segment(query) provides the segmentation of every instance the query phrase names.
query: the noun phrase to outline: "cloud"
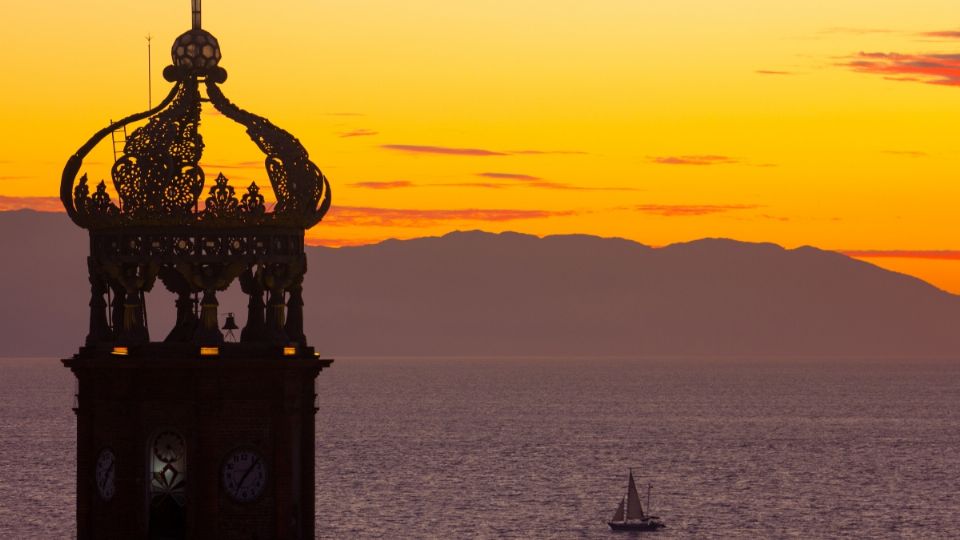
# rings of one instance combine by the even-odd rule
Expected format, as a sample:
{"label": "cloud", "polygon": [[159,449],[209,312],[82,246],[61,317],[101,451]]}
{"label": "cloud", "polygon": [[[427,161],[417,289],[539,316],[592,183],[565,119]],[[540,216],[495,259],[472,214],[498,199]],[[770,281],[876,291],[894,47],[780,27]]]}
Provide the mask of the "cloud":
{"label": "cloud", "polygon": [[641,189],[628,187],[592,187],[580,186],[540,180],[541,181],[526,181],[522,183],[488,182],[468,182],[442,183],[426,184],[432,187],[463,187],[493,189],[526,188],[580,191],[642,191]]}
{"label": "cloud", "polygon": [[510,154],[517,155],[586,155],[589,153],[582,151],[560,150],[515,150],[507,152]]}
{"label": "cloud", "polygon": [[946,39],[960,39],[960,31],[933,31],[929,32],[923,32],[919,33],[920,36],[933,38]]}
{"label": "cloud", "polygon": [[642,213],[651,214],[666,217],[685,217],[709,215],[729,212],[733,211],[757,209],[758,205],[735,204],[721,205],[697,205],[675,204],[648,204],[644,205],[638,205],[633,208]]}
{"label": "cloud", "polygon": [[928,153],[920,151],[898,150],[883,150],[882,153],[892,155],[900,156],[918,158],[923,157],[927,157],[930,155]]}
{"label": "cloud", "polygon": [[526,210],[518,209],[408,209],[338,206],[334,206],[322,223],[327,226],[368,226],[391,227],[425,227],[447,221],[500,222],[570,216],[575,215],[574,211]]}
{"label": "cloud", "polygon": [[305,239],[305,244],[309,246],[320,247],[330,247],[334,248],[358,246],[375,244],[383,242],[384,238],[363,238],[359,239],[355,238],[312,238],[308,236]]}
{"label": "cloud", "polygon": [[948,86],[960,86],[960,54],[910,54],[867,52],[861,52],[854,56],[849,57],[838,65],[859,73],[864,73],[884,76],[888,80],[912,82]]}
{"label": "cloud", "polygon": [[368,181],[366,182],[359,182],[348,184],[349,186],[370,189],[382,190],[414,187],[413,183],[409,181]]}
{"label": "cloud", "polygon": [[352,112],[330,112],[328,113],[323,113],[324,116],[349,117],[357,117],[366,116],[362,113]]}
{"label": "cloud", "polygon": [[506,153],[482,149],[429,146],[397,144],[390,144],[386,145],[381,145],[381,148],[391,150],[410,153],[420,153],[450,155],[467,156],[504,156],[509,155]]}
{"label": "cloud", "polygon": [[778,75],[782,76],[787,75],[794,75],[794,73],[786,71],[768,70],[755,70],[755,74],[768,75]]}
{"label": "cloud", "polygon": [[240,161],[242,162],[226,163],[209,163],[201,162],[201,167],[205,169],[230,169],[247,170],[256,169],[265,170],[265,163],[262,161]]}
{"label": "cloud", "polygon": [[579,186],[546,180],[540,177],[525,174],[498,172],[482,172],[474,174],[477,176],[497,180],[503,180],[503,182],[465,182],[428,184],[437,187],[464,187],[494,189],[514,188],[515,187],[560,190],[593,191],[639,191],[635,188],[623,187],[593,187]]}
{"label": "cloud", "polygon": [[587,152],[566,150],[513,150],[505,151],[471,148],[463,148],[423,145],[393,144],[381,145],[383,149],[412,153],[420,153],[465,156],[498,156],[521,155],[583,155]]}
{"label": "cloud", "polygon": [[351,131],[338,133],[341,138],[373,136],[380,134],[378,132],[373,130],[367,129],[356,129]]}
{"label": "cloud", "polygon": [[538,181],[543,179],[538,177],[524,174],[493,172],[484,172],[475,174],[478,176],[489,178],[514,180],[531,181]]}
{"label": "cloud", "polygon": [[460,182],[456,183],[442,183],[427,184],[433,187],[466,187],[475,188],[498,189],[517,187],[513,184],[487,182]]}
{"label": "cloud", "polygon": [[846,34],[861,35],[887,33],[895,33],[896,31],[891,29],[873,28],[836,27],[825,29],[820,32],[822,34]]}
{"label": "cloud", "polygon": [[650,158],[652,162],[665,165],[686,165],[703,166],[714,165],[733,164],[738,163],[737,159],[728,156],[714,155],[683,155],[681,156],[654,156]]}
{"label": "cloud", "polygon": [[19,180],[32,179],[37,178],[33,176],[23,175],[0,175],[0,181],[13,180]]}
{"label": "cloud", "polygon": [[58,197],[36,197],[38,196],[26,197],[6,196],[0,195],[0,211],[4,211],[29,209],[46,212],[65,212],[63,205]]}
{"label": "cloud", "polygon": [[840,252],[850,257],[871,259],[872,258],[895,258],[918,259],[947,260],[960,260],[960,251],[954,250],[841,250]]}

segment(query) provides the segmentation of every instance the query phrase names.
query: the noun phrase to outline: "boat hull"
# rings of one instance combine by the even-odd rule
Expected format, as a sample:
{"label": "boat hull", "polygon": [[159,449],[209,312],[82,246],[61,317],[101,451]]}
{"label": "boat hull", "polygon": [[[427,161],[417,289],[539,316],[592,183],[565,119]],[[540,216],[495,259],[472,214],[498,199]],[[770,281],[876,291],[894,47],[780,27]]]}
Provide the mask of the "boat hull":
{"label": "boat hull", "polygon": [[608,524],[613,531],[654,531],[665,527],[665,524],[655,521],[639,521],[637,522],[608,522]]}

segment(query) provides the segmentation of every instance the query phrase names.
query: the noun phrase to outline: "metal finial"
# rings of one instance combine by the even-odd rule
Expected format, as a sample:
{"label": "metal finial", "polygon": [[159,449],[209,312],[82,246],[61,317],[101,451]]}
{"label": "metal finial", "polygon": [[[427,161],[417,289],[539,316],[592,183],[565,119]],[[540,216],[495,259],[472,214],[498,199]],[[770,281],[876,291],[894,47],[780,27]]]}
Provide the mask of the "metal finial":
{"label": "metal finial", "polygon": [[192,29],[201,29],[201,0],[192,0]]}

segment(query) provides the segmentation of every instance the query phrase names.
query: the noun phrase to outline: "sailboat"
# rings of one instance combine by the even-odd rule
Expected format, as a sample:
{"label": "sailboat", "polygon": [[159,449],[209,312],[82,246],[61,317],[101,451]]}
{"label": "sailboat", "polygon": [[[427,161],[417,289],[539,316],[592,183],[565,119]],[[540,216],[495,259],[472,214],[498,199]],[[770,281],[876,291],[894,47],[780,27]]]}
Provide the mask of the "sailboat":
{"label": "sailboat", "polygon": [[[659,529],[666,526],[659,520],[659,516],[645,515],[631,470],[630,469],[628,488],[626,497],[621,499],[612,519],[608,524],[613,531],[650,531]],[[650,487],[648,484],[647,503],[648,511],[650,506]]]}

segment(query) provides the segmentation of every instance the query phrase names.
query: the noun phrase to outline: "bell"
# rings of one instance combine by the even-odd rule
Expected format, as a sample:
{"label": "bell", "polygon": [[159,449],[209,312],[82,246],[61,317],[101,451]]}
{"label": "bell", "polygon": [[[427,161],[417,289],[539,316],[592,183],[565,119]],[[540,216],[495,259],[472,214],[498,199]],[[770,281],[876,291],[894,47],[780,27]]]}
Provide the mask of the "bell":
{"label": "bell", "polygon": [[228,313],[226,317],[225,323],[222,329],[231,331],[239,328],[236,323],[235,318],[233,313]]}
{"label": "bell", "polygon": [[225,320],[225,324],[221,329],[226,331],[224,336],[226,340],[232,342],[236,342],[236,337],[233,331],[239,328],[236,323],[235,318],[233,313],[228,313]]}

